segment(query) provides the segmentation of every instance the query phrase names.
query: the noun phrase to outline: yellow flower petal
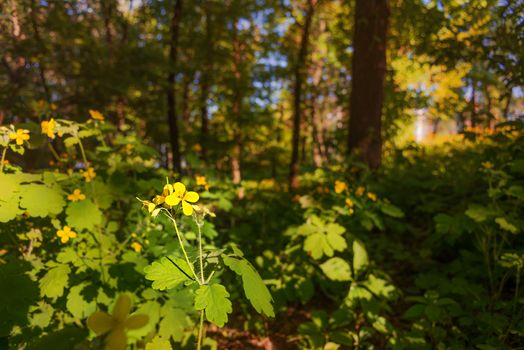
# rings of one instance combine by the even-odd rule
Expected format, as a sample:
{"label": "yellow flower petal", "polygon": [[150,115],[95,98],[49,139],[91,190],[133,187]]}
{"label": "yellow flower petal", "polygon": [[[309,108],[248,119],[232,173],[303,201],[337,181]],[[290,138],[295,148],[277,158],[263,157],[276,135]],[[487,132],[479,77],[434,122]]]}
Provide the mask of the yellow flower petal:
{"label": "yellow flower petal", "polygon": [[90,329],[98,335],[106,333],[112,329],[114,325],[114,319],[110,315],[106,313],[101,311],[97,311],[90,316],[87,321],[87,325],[89,329]]}
{"label": "yellow flower petal", "polygon": [[128,317],[132,302],[130,297],[125,294],[121,294],[115,303],[112,314],[114,319],[119,323],[120,323],[124,322],[127,318]]}
{"label": "yellow flower petal", "polygon": [[67,243],[69,239],[69,237],[67,236],[62,236],[61,239],[61,243]]}
{"label": "yellow flower petal", "polygon": [[193,212],[193,208],[191,204],[185,201],[182,201],[182,207],[184,215],[188,216],[192,215]]}
{"label": "yellow flower petal", "polygon": [[188,191],[184,197],[184,200],[190,202],[194,203],[198,201],[199,200],[199,196],[197,192],[191,191]]}
{"label": "yellow flower petal", "polygon": [[176,182],[173,186],[175,193],[178,193],[182,195],[186,192],[186,187],[183,183],[179,182]]}
{"label": "yellow flower petal", "polygon": [[165,203],[171,206],[175,206],[179,204],[181,200],[181,199],[178,193],[173,193],[165,197]]}
{"label": "yellow flower petal", "polygon": [[149,318],[147,315],[143,314],[137,314],[135,315],[131,315],[124,323],[125,327],[129,329],[138,329],[144,327],[149,322]]}
{"label": "yellow flower petal", "polygon": [[163,189],[164,196],[166,196],[173,193],[173,185],[169,184],[166,184]]}

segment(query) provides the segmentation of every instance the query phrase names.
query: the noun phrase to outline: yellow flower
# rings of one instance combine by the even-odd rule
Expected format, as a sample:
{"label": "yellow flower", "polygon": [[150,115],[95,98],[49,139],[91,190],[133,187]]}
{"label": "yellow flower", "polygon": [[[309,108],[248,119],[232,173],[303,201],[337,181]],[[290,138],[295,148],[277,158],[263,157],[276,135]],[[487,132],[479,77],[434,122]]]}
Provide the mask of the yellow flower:
{"label": "yellow flower", "polygon": [[491,169],[493,168],[493,164],[491,162],[487,161],[485,162],[483,162],[482,165],[485,169]]}
{"label": "yellow flower", "polygon": [[96,177],[96,173],[92,167],[89,167],[86,171],[81,174],[84,176],[86,182],[90,182]]}
{"label": "yellow flower", "polygon": [[131,246],[135,251],[136,252],[140,252],[142,250],[142,246],[141,244],[137,242],[133,242],[131,245]]}
{"label": "yellow flower", "polygon": [[96,110],[89,110],[89,113],[92,119],[102,121],[104,120],[104,118],[103,114]]}
{"label": "yellow flower", "polygon": [[209,185],[205,176],[196,176],[196,182],[198,186],[202,186],[207,190],[209,189]]}
{"label": "yellow flower", "polygon": [[355,194],[358,198],[359,197],[363,195],[365,191],[365,188],[361,186],[360,186],[356,189]]}
{"label": "yellow flower", "polygon": [[149,317],[143,314],[129,315],[132,305],[131,298],[124,294],[119,296],[113,308],[111,315],[105,312],[98,311],[89,316],[87,323],[88,328],[95,332],[98,336],[107,334],[104,338],[105,346],[104,350],[125,350],[127,346],[127,340],[126,329],[138,329],[144,327],[149,321]]}
{"label": "yellow flower", "polygon": [[72,194],[69,194],[67,198],[73,202],[85,200],[84,199],[87,197],[83,194],[82,194],[80,189],[75,189]]}
{"label": "yellow flower", "polygon": [[54,139],[55,137],[55,131],[56,123],[54,119],[52,118],[48,121],[42,121],[41,124],[42,133],[46,134],[49,138]]}
{"label": "yellow flower", "polygon": [[16,144],[19,145],[21,145],[26,141],[30,139],[29,130],[23,129],[17,129],[16,132],[12,132],[9,134],[9,138],[12,140],[16,140]]}
{"label": "yellow flower", "polygon": [[335,191],[338,195],[339,194],[343,192],[348,188],[346,183],[345,182],[336,180],[335,183],[335,187],[334,185]]}
{"label": "yellow flower", "polygon": [[196,176],[196,181],[197,185],[202,186],[206,186],[207,184],[207,180],[205,176]]}
{"label": "yellow flower", "polygon": [[377,196],[376,194],[372,192],[368,192],[367,195],[367,196],[370,200],[375,202],[377,200]]}
{"label": "yellow flower", "polygon": [[64,243],[68,242],[69,240],[70,239],[75,238],[78,236],[77,235],[74,231],[73,232],[69,226],[64,226],[62,229],[57,231],[57,236],[61,238],[61,242]]}
{"label": "yellow flower", "polygon": [[202,148],[200,144],[194,144],[192,148],[192,150],[196,153],[200,153],[202,150]]}
{"label": "yellow flower", "polygon": [[175,206],[182,202],[182,207],[184,215],[190,216],[193,212],[193,207],[191,203],[196,203],[199,199],[198,193],[191,191],[186,191],[185,185],[180,182],[177,182],[171,186],[170,184],[166,185],[169,191],[169,195],[165,197],[165,203],[170,206]]}
{"label": "yellow flower", "polygon": [[348,207],[351,208],[355,205],[354,204],[353,202],[350,198],[346,198],[345,202]]}

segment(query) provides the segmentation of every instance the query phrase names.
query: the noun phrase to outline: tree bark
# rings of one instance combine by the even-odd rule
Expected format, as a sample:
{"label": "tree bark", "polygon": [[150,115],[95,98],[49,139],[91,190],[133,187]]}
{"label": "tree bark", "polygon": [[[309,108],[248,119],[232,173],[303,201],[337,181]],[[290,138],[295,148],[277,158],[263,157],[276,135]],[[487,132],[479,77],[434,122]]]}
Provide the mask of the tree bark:
{"label": "tree bark", "polygon": [[356,151],[361,160],[374,170],[381,165],[382,151],[381,118],[384,94],[384,81],[386,70],[386,44],[389,13],[388,0],[356,0],[355,24],[353,42],[352,73],[352,84],[350,99],[350,113],[348,143],[348,153]]}
{"label": "tree bark", "polygon": [[169,66],[167,80],[167,87],[166,91],[167,101],[167,117],[169,126],[171,150],[172,150],[172,164],[173,168],[177,173],[181,174],[181,161],[179,143],[179,130],[176,109],[175,84],[178,43],[179,29],[182,12],[182,0],[176,0],[174,5],[173,14],[170,27],[170,39]]}
{"label": "tree bark", "polygon": [[471,127],[475,127],[477,123],[477,116],[476,99],[477,81],[473,79],[472,80],[472,87],[470,101],[470,125]]}
{"label": "tree bark", "polygon": [[243,99],[241,88],[241,78],[242,78],[240,69],[242,54],[241,50],[242,50],[240,41],[238,39],[238,35],[237,20],[235,20],[233,24],[233,68],[234,82],[233,93],[232,114],[235,120],[236,124],[234,132],[234,143],[231,155],[231,162],[232,180],[234,184],[239,184],[241,181],[241,167],[242,145],[242,136],[241,129],[242,125],[241,118],[242,99]]}
{"label": "tree bark", "polygon": [[315,9],[316,0],[308,0],[308,6],[305,15],[305,17],[299,50],[295,64],[294,71],[294,84],[293,119],[292,142],[292,152],[290,165],[289,182],[289,187],[293,189],[299,186],[298,178],[299,168],[299,145],[301,138],[300,131],[302,116],[301,104],[302,102],[302,90],[304,70],[305,69],[309,38],[310,29]]}
{"label": "tree bark", "polygon": [[211,15],[209,10],[206,6],[206,16],[205,20],[206,32],[206,46],[209,51],[205,58],[205,62],[200,79],[201,88],[200,103],[201,125],[200,135],[201,159],[205,161],[207,160],[208,138],[209,130],[208,103],[210,87],[210,77],[212,69],[213,44],[212,40]]}

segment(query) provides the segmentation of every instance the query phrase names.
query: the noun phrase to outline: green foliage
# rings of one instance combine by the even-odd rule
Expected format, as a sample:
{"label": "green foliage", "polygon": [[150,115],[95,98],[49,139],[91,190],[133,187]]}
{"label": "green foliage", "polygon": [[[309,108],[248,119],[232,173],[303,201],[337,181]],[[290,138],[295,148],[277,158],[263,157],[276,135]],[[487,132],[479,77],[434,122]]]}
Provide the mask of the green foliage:
{"label": "green foliage", "polygon": [[185,282],[190,280],[190,276],[191,272],[185,260],[180,258],[171,258],[163,257],[158,261],[154,262],[144,269],[146,279],[153,281],[152,286],[155,289],[161,290],[172,289]]}
{"label": "green foliage", "polygon": [[246,259],[239,257],[231,257],[224,255],[222,257],[224,264],[242,278],[243,288],[246,295],[257,312],[265,315],[269,317],[275,317],[275,315],[272,304],[272,299],[271,295],[257,271],[254,268]]}
{"label": "green foliage", "polygon": [[232,305],[229,299],[230,295],[222,284],[211,284],[209,285],[202,285],[196,290],[195,301],[195,308],[198,310],[204,310],[207,320],[214,323],[220,327],[222,327],[228,320],[228,313],[232,313]]}

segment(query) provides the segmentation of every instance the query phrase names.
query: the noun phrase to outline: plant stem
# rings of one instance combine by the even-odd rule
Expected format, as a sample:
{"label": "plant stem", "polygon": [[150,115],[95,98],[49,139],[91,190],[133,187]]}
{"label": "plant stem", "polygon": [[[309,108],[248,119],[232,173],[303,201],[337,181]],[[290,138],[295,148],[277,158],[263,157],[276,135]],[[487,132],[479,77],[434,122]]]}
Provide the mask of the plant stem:
{"label": "plant stem", "polygon": [[169,216],[169,217],[172,221],[174,225],[178,240],[184,255],[186,262],[188,265],[196,281],[200,284],[201,284],[200,280],[196,274],[191,263],[189,259],[182,240],[181,237],[175,218],[173,216]]}
{"label": "plant stem", "polygon": [[3,170],[5,158],[7,150],[7,147],[5,147],[2,152],[2,154],[0,164],[0,174],[3,173]]}
{"label": "plant stem", "polygon": [[197,223],[198,230],[199,250],[200,270],[202,284],[205,284],[204,270],[203,263],[203,255],[202,242],[201,225]]}
{"label": "plant stem", "polygon": [[89,163],[87,159],[83,145],[80,139],[80,138],[77,137],[78,142],[80,151],[81,151],[82,159],[83,157],[84,164],[87,170]]}
{"label": "plant stem", "polygon": [[197,350],[201,350],[202,346],[204,329],[204,310],[201,310],[200,313],[200,320],[198,336],[197,349]]}

